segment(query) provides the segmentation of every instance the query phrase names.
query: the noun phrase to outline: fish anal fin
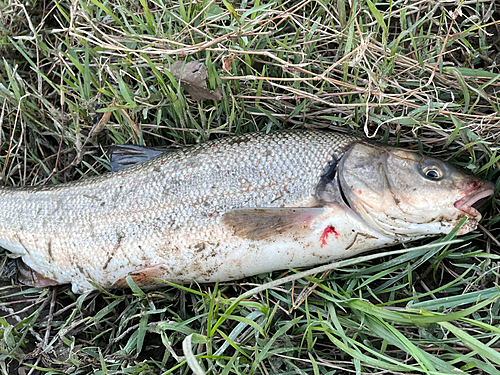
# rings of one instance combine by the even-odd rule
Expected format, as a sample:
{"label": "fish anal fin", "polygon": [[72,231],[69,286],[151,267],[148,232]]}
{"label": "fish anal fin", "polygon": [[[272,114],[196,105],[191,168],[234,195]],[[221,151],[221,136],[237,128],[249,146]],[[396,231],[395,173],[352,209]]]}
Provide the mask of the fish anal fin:
{"label": "fish anal fin", "polygon": [[17,273],[17,280],[21,283],[29,286],[33,286],[39,288],[43,288],[43,287],[59,285],[60,283],[54,280],[49,278],[38,272],[32,269],[28,266],[21,260],[17,258],[17,264],[18,268]]}
{"label": "fish anal fin", "polygon": [[238,209],[226,212],[222,217],[223,224],[236,236],[252,240],[260,240],[283,234],[297,234],[312,230],[310,227],[311,222],[319,216],[325,213],[325,209],[321,207],[301,207],[297,208],[268,208]]}

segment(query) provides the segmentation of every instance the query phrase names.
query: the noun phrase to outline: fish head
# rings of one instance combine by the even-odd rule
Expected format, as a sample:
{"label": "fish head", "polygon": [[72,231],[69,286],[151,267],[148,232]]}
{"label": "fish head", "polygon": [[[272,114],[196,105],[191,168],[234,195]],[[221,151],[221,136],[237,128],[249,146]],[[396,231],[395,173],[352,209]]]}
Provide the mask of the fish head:
{"label": "fish head", "polygon": [[495,188],[491,183],[477,178],[460,170],[449,163],[400,148],[382,147],[364,143],[356,143],[346,153],[339,164],[338,184],[346,203],[364,219],[366,223],[383,234],[394,237],[405,237],[411,239],[432,235],[449,233],[460,219],[467,215],[468,219],[458,234],[464,234],[475,229],[482,216],[475,207],[479,202],[492,197]]}

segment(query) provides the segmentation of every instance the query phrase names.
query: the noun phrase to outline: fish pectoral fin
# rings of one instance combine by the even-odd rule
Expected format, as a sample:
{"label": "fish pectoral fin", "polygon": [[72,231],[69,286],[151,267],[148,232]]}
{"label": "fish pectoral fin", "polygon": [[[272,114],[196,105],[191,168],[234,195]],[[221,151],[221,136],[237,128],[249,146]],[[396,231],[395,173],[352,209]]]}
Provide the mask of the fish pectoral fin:
{"label": "fish pectoral fin", "polygon": [[222,216],[222,222],[236,236],[252,240],[260,240],[281,234],[289,234],[300,233],[311,230],[310,223],[317,217],[325,213],[325,209],[321,207],[301,207],[297,208],[268,208],[238,209],[226,212]]}
{"label": "fish pectoral fin", "polygon": [[39,288],[50,286],[59,285],[60,283],[47,277],[36,271],[32,269],[28,266],[20,259],[16,259],[17,261],[17,280],[21,283],[29,286],[33,286]]}
{"label": "fish pectoral fin", "polygon": [[108,154],[112,171],[117,171],[138,164],[148,161],[164,153],[179,150],[174,148],[163,148],[129,145],[115,145],[110,148]]}

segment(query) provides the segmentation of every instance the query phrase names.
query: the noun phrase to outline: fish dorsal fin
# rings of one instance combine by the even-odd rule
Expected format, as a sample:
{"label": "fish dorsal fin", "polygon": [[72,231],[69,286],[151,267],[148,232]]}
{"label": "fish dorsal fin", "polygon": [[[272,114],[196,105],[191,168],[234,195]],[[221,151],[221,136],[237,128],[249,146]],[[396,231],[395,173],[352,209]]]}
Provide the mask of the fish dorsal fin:
{"label": "fish dorsal fin", "polygon": [[311,221],[320,215],[325,213],[325,209],[320,207],[300,207],[298,208],[264,208],[238,209],[226,212],[222,216],[222,222],[236,236],[252,240],[260,240],[281,234],[290,233],[300,233],[311,230],[310,225]]}
{"label": "fish dorsal fin", "polygon": [[179,150],[174,148],[163,148],[129,145],[116,145],[111,147],[108,154],[112,171],[117,171],[138,164],[148,161],[164,153]]}

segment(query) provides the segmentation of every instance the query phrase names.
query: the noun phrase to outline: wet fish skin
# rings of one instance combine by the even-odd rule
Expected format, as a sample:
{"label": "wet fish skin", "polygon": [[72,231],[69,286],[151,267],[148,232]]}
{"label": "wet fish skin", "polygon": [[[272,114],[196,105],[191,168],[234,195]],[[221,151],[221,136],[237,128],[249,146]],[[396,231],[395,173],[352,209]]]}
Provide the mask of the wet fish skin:
{"label": "wet fish skin", "polygon": [[[130,274],[139,286],[153,286],[158,284],[153,277],[181,283],[223,281],[285,268],[308,266],[347,257],[372,249],[450,231],[458,220],[467,213],[471,217],[463,233],[474,229],[481,215],[471,207],[477,198],[493,194],[489,184],[447,166],[442,179],[433,183],[423,175],[421,155],[360,143],[357,137],[331,132],[305,130],[276,132],[271,134],[255,133],[226,138],[167,153],[149,161],[120,171],[69,184],[21,189],[0,189],[0,245],[22,258],[27,267],[20,273],[25,282],[40,285],[71,283],[74,292],[85,292],[98,286],[103,288],[126,287],[125,277]],[[420,218],[413,208],[426,208],[432,217]],[[426,189],[419,191],[417,173],[425,183]],[[430,165],[441,165],[433,158],[423,158]],[[369,208],[379,205],[373,213]]]}
{"label": "wet fish skin", "polygon": [[[348,135],[320,132],[277,132],[271,136],[257,133],[219,140],[169,153],[145,163],[118,172],[67,184],[19,189],[0,189],[0,245],[22,257],[27,266],[56,283],[73,283],[74,290],[79,292],[94,288],[88,280],[104,287],[111,287],[128,274],[161,264],[170,279],[188,281],[183,275],[187,265],[198,271],[191,274],[202,281],[217,267],[206,260],[223,256],[220,249],[229,244],[238,245],[228,231],[220,227],[221,216],[224,212],[239,208],[295,206],[302,207],[315,204],[313,197],[317,181],[334,156],[340,155],[356,138]],[[191,260],[193,254],[200,255]]]}

